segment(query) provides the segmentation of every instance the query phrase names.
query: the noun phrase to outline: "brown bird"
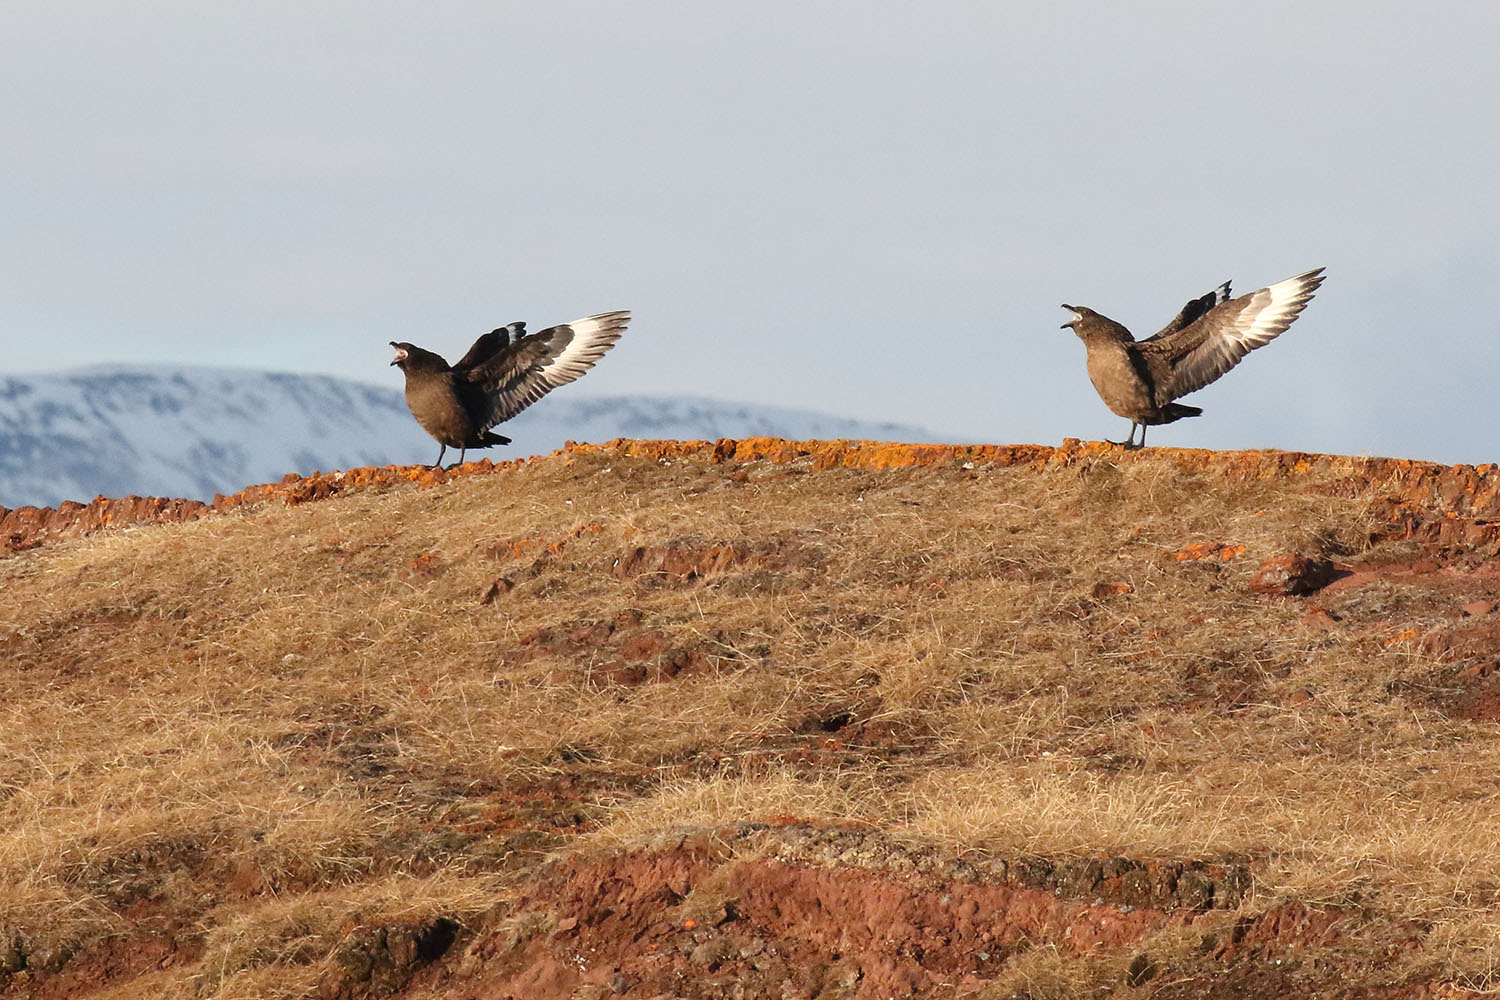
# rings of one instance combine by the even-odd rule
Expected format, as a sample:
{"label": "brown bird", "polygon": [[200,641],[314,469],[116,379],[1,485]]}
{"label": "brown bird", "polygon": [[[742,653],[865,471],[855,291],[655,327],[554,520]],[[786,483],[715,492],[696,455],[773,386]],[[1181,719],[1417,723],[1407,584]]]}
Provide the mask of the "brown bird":
{"label": "brown bird", "polygon": [[[1144,447],[1146,427],[1201,415],[1201,408],[1172,402],[1219,379],[1251,351],[1265,345],[1287,329],[1305,307],[1324,279],[1323,268],[1318,268],[1232,300],[1228,281],[1208,294],[1189,301],[1164,330],[1138,342],[1124,326],[1085,307],[1062,305],[1075,315],[1061,328],[1072,328],[1085,345],[1087,372],[1098,394],[1111,411],[1132,421],[1125,448]],[[1141,427],[1140,444],[1134,443],[1135,427]]]}
{"label": "brown bird", "polygon": [[397,352],[391,364],[404,371],[406,403],[421,427],[442,445],[435,467],[439,467],[448,447],[459,447],[461,465],[467,449],[509,444],[511,439],[490,432],[490,428],[518,414],[553,389],[580,378],[616,343],[630,319],[629,311],[615,311],[588,317],[527,336],[524,323],[513,323],[481,336],[458,362],[451,367],[441,356],[405,342],[390,342]]}

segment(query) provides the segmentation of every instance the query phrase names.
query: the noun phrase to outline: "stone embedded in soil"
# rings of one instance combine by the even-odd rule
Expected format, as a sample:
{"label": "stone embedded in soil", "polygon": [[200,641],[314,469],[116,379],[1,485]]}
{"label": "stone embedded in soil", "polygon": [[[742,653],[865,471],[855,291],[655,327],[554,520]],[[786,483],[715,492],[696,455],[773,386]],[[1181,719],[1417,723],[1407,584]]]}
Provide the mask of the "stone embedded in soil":
{"label": "stone embedded in soil", "polygon": [[406,574],[406,579],[411,582],[429,582],[442,576],[447,571],[447,564],[441,557],[433,554],[423,554],[410,562],[407,567]]}
{"label": "stone embedded in soil", "polygon": [[1129,593],[1134,590],[1132,585],[1123,581],[1101,581],[1094,584],[1091,591],[1093,598],[1097,600],[1101,600],[1109,597]]}
{"label": "stone embedded in soil", "polygon": [[1273,557],[1263,562],[1250,582],[1250,589],[1257,593],[1276,596],[1304,596],[1320,590],[1347,572],[1338,568],[1330,560],[1310,558],[1299,554],[1291,553]]}
{"label": "stone embedded in soil", "polygon": [[1325,608],[1312,608],[1307,611],[1302,620],[1305,624],[1324,629],[1332,629],[1337,627],[1340,621],[1339,616],[1332,613]]}
{"label": "stone embedded in soil", "polygon": [[482,593],[479,600],[480,605],[488,605],[492,603],[501,595],[508,593],[514,589],[514,583],[505,577],[497,577]]}

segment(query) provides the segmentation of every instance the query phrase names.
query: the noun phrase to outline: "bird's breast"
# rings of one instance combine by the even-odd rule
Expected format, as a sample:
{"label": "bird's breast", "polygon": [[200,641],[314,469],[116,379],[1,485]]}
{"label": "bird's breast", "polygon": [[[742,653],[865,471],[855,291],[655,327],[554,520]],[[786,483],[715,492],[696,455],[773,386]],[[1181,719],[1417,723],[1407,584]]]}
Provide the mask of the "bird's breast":
{"label": "bird's breast", "polygon": [[457,395],[450,375],[446,373],[440,376],[408,377],[405,396],[408,407],[421,427],[436,440],[449,447],[462,447],[471,435],[472,424]]}
{"label": "bird's breast", "polygon": [[1155,410],[1150,387],[1140,373],[1132,359],[1130,350],[1119,343],[1086,343],[1088,375],[1098,394],[1107,407],[1116,414],[1131,419],[1141,419]]}

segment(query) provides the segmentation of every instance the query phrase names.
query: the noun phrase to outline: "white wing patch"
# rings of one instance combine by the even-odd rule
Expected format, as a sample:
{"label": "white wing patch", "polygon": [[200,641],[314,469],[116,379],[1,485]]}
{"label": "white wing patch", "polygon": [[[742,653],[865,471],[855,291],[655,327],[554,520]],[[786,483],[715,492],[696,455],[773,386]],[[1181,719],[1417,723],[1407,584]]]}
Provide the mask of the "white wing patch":
{"label": "white wing patch", "polygon": [[1277,283],[1254,293],[1236,320],[1232,331],[1226,331],[1226,337],[1232,339],[1247,351],[1263,346],[1284,332],[1304,309],[1322,280],[1320,268]]}
{"label": "white wing patch", "polygon": [[630,318],[629,311],[617,311],[591,316],[566,324],[572,332],[572,338],[562,352],[541,366],[540,374],[551,389],[568,383],[582,376],[610,349],[623,333]]}

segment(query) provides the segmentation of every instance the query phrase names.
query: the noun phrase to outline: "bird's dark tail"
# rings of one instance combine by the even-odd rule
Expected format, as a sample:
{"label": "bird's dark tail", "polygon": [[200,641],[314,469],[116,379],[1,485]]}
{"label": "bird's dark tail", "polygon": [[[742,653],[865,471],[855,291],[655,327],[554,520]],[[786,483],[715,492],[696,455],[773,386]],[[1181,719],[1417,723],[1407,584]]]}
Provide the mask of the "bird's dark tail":
{"label": "bird's dark tail", "polygon": [[485,431],[481,440],[481,447],[487,447],[497,445],[507,445],[511,443],[511,438]]}
{"label": "bird's dark tail", "polygon": [[1162,408],[1163,419],[1159,423],[1170,423],[1183,418],[1199,416],[1203,412],[1201,408],[1173,402]]}

